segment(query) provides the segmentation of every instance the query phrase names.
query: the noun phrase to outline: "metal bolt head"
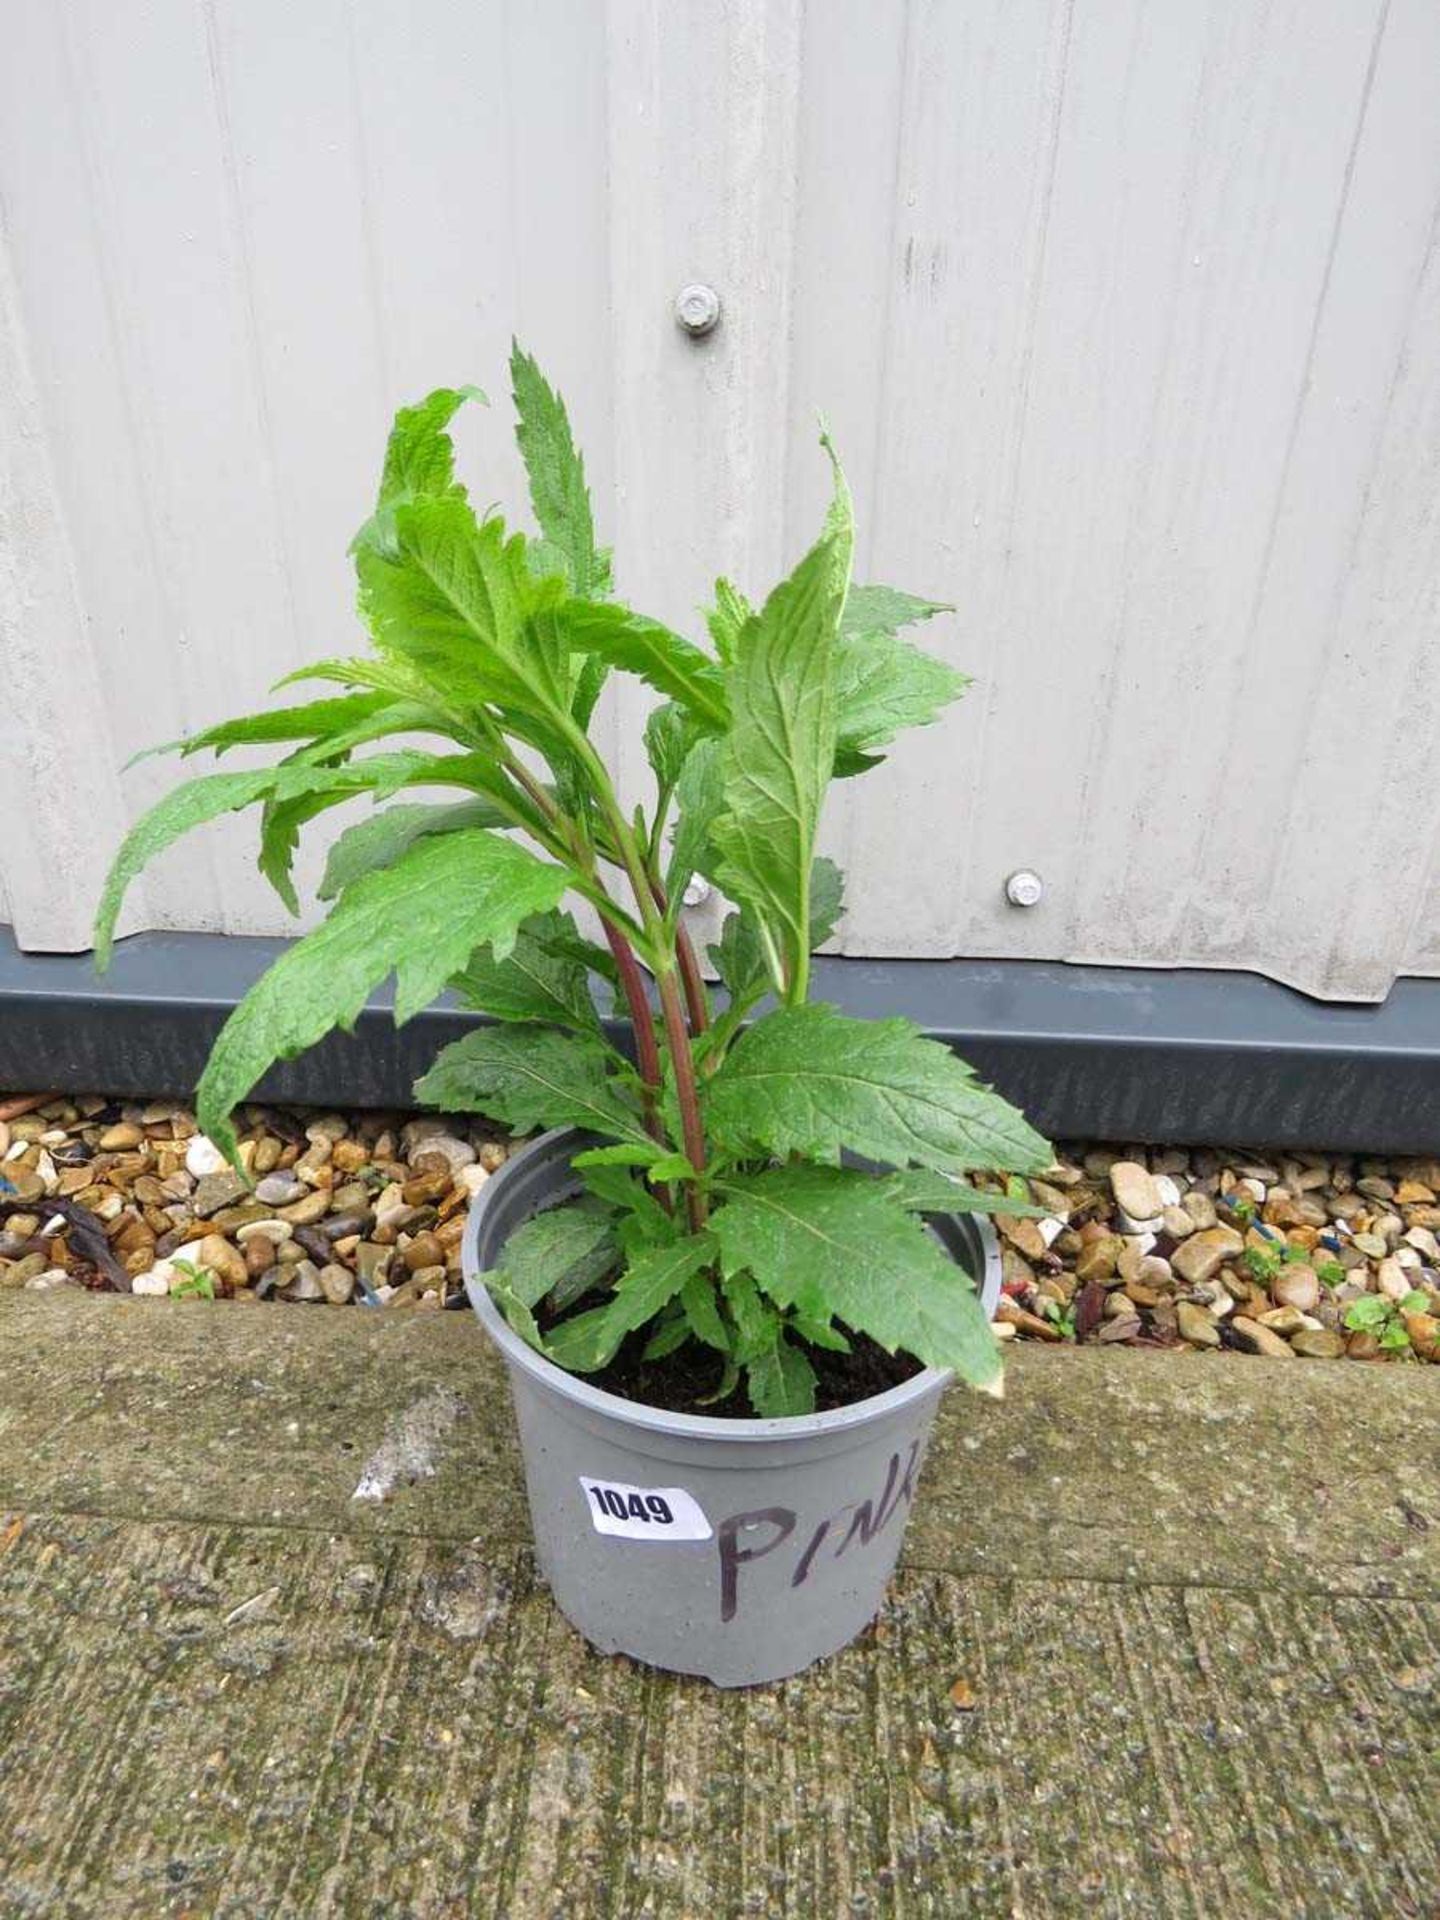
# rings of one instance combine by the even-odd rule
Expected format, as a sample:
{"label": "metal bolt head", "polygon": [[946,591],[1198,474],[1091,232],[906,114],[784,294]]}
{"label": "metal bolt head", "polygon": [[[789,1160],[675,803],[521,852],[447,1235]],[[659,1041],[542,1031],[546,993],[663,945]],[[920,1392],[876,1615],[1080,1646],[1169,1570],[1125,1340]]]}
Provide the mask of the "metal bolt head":
{"label": "metal bolt head", "polygon": [[701,906],[710,898],[711,886],[701,875],[694,875],[686,885],[682,894],[682,904],[687,908],[695,908]]}
{"label": "metal bolt head", "polygon": [[1027,908],[1037,906],[1043,897],[1044,886],[1040,876],[1032,870],[1021,869],[1013,872],[1005,879],[1005,897],[1012,906]]}
{"label": "metal bolt head", "polygon": [[678,325],[692,337],[701,337],[711,332],[717,325],[721,314],[720,295],[711,287],[700,282],[685,286],[676,297],[675,314]]}

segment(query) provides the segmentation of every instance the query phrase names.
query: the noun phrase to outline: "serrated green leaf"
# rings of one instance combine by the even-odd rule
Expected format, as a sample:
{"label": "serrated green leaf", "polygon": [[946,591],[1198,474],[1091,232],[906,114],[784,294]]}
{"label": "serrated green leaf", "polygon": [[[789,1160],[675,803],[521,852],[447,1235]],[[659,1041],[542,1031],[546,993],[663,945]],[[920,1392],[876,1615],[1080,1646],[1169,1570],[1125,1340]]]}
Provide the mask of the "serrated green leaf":
{"label": "serrated green leaf", "polygon": [[817,856],[812,867],[810,908],[811,920],[810,933],[812,948],[819,948],[833,935],[844,908],[844,875],[836,863],[824,856]]}
{"label": "serrated green leaf", "polygon": [[543,1354],[545,1349],[543,1336],[530,1308],[517,1298],[506,1284],[503,1272],[496,1271],[485,1276],[487,1290],[514,1332],[536,1351]]}
{"label": "serrated green leaf", "polygon": [[760,1418],[780,1418],[806,1415],[814,1411],[816,1378],[813,1366],[803,1351],[792,1343],[781,1328],[772,1345],[748,1362],[746,1369],[747,1391],[753,1410]]}
{"label": "serrated green leaf", "polygon": [[140,818],[125,837],[110,868],[97,911],[93,937],[96,970],[101,973],[108,967],[113,947],[114,926],[128,886],[148,862],[185,833],[228,812],[243,809],[273,790],[276,770],[269,768],[242,772],[208,774],[192,779],[168,794]]}
{"label": "serrated green leaf", "polygon": [[1051,1164],[1051,1150],[1017,1110],[981,1082],[952,1052],[904,1019],[869,1021],[849,1017],[820,1002],[768,1013],[742,1034],[702,1090],[707,1131],[716,1144],[735,1155],[760,1150],[781,1157],[793,1153],[820,1160],[847,1149],[879,1161],[903,1165],[912,1161],[944,1171],[987,1169],[1036,1173]]}
{"label": "serrated green leaf", "polygon": [[654,1361],[665,1357],[684,1346],[691,1336],[689,1323],[683,1311],[669,1313],[669,1317],[662,1317],[655,1331],[645,1345],[642,1356],[645,1361]]}
{"label": "serrated green leaf", "polygon": [[696,871],[705,872],[714,865],[710,844],[710,831],[724,804],[724,779],[721,741],[709,738],[698,741],[682,765],[676,791],[678,812],[665,879],[666,892],[672,901],[680,897]]}
{"label": "serrated green leaf", "polygon": [[646,755],[659,788],[667,793],[674,789],[688,755],[702,735],[685,709],[678,702],[666,701],[653,709],[647,718],[643,736]]}
{"label": "serrated green leaf", "polygon": [[843,637],[871,634],[894,634],[903,627],[925,621],[939,614],[955,611],[952,605],[932,602],[899,589],[877,584],[853,584],[849,590],[840,628]]}
{"label": "serrated green leaf", "polygon": [[466,501],[448,496],[410,500],[394,509],[394,546],[390,552],[363,548],[356,554],[362,609],[382,654],[419,674],[428,688],[441,687],[465,705],[500,705],[545,721],[570,705],[569,673],[551,630],[537,618],[552,611],[563,589],[559,580],[536,582],[527,568],[524,536],[509,536],[498,517],[478,525]]}
{"label": "serrated green leaf", "polygon": [[500,1268],[505,1286],[528,1308],[533,1308],[550,1295],[556,1312],[564,1311],[607,1274],[617,1261],[619,1251],[611,1217],[591,1203],[559,1205],[531,1218],[507,1238],[501,1254]]}
{"label": "serrated green leaf", "polygon": [[465,496],[463,487],[454,480],[454,447],[447,430],[455,414],[468,399],[487,405],[487,398],[477,386],[437,389],[417,404],[398,410],[388,439],[377,503],[381,507],[422,496]]}
{"label": "serrated green leaf", "polygon": [[707,947],[708,957],[733,1001],[744,1002],[762,989],[768,977],[763,947],[752,920],[740,910],[728,913],[722,925],[720,941]]}
{"label": "serrated green leaf", "polygon": [[349,729],[356,721],[371,719],[392,704],[391,696],[381,691],[365,691],[318,700],[225,721],[136,755],[132,763],[175,750],[185,757],[205,749],[218,754],[235,746],[271,744],[295,740],[312,740]]}
{"label": "serrated green leaf", "polygon": [[671,1152],[661,1155],[648,1166],[645,1172],[646,1181],[652,1185],[670,1181],[692,1179],[697,1171],[684,1152]]}
{"label": "serrated green leaf", "polygon": [[904,1350],[928,1365],[951,1367],[972,1386],[998,1393],[1001,1376],[1000,1356],[969,1275],[947,1257],[922,1223],[897,1205],[874,1177],[840,1168],[793,1166],[726,1182],[727,1202],[710,1219],[726,1272],[748,1270],[775,1303],[811,1318],[832,1316],[891,1351]]}
{"label": "serrated green leaf", "polygon": [[599,1021],[589,989],[587,970],[580,960],[556,952],[544,939],[550,922],[565,919],[572,934],[576,933],[571,916],[554,914],[537,924],[520,928],[509,955],[499,960],[489,948],[478,951],[451,983],[466,1004],[498,1020],[558,1026],[581,1033],[599,1034]]}
{"label": "serrated green leaf", "polygon": [[869,756],[910,727],[929,724],[971,684],[970,679],[941,660],[890,634],[862,634],[841,638],[836,651],[836,712],[837,758]]}
{"label": "serrated green leaf", "polygon": [[736,1335],[735,1356],[743,1363],[773,1344],[780,1326],[779,1315],[761,1294],[752,1275],[742,1268],[731,1272],[722,1272],[721,1290],[735,1325]]}
{"label": "serrated green leaf", "polygon": [[616,1231],[628,1260],[634,1260],[641,1252],[673,1242],[684,1231],[674,1216],[665,1211],[654,1194],[650,1192],[622,1166],[591,1163],[583,1166],[580,1161],[589,1156],[576,1156],[571,1165],[580,1173],[587,1191],[618,1215]]}
{"label": "serrated green leaf", "polygon": [[714,1283],[708,1274],[696,1273],[687,1280],[679,1295],[688,1327],[702,1343],[722,1353],[730,1354],[735,1344],[718,1307]]}
{"label": "serrated green leaf", "polygon": [[798,1313],[792,1315],[789,1323],[790,1329],[795,1335],[807,1343],[829,1351],[847,1353],[852,1351],[851,1342],[827,1319],[814,1319]]}
{"label": "serrated green leaf", "polygon": [[511,824],[502,811],[485,798],[455,802],[431,804],[418,803],[397,805],[371,815],[342,832],[331,845],[317,893],[321,900],[332,899],[365,873],[385,868],[417,841],[436,834],[476,827],[503,829]]}
{"label": "serrated green leaf", "polygon": [[516,438],[526,469],[533,512],[547,547],[560,564],[572,593],[582,598],[593,596],[599,585],[593,517],[582,457],[576,449],[563,399],[547,382],[534,359],[513,341],[510,362],[513,401],[517,415]]}
{"label": "serrated green leaf", "polygon": [[1050,1209],[1013,1199],[1002,1192],[988,1192],[960,1182],[947,1175],[922,1168],[903,1170],[884,1176],[882,1182],[893,1199],[910,1211],[938,1214],[998,1214],[1008,1218],[1022,1217],[1039,1219],[1052,1217]]}
{"label": "serrated green leaf", "polygon": [[[290,874],[302,827],[324,812],[364,792],[379,803],[405,786],[453,784],[465,786],[494,784],[496,769],[482,756],[471,754],[437,755],[411,750],[354,760],[326,758],[318,762],[301,754],[292,755],[276,769],[275,791],[266,801],[262,815],[259,867],[292,913],[300,911]],[[490,824],[511,825],[503,816]]]}
{"label": "serrated green leaf", "polygon": [[404,767],[411,769],[428,756],[383,756],[384,767],[374,774],[346,767],[300,766],[290,761],[278,767],[198,776],[172,791],[146,812],[129,831],[115,856],[98,906],[94,933],[95,967],[103,973],[110,961],[115,923],[127,888],[146,864],[185,833],[230,811],[237,811],[277,793],[288,799],[315,789],[339,789],[344,794],[362,789],[372,778],[384,783]]}
{"label": "serrated green leaf", "polygon": [[443,1049],[429,1073],[415,1084],[418,1102],[451,1112],[478,1111],[502,1120],[519,1132],[565,1125],[579,1126],[616,1140],[644,1143],[647,1138],[638,1112],[631,1106],[610,1071],[610,1057],[602,1041],[546,1029],[503,1026],[478,1029]]}
{"label": "serrated green leaf", "polygon": [[299,914],[299,903],[290,874],[302,827],[318,815],[361,793],[369,792],[376,801],[387,799],[402,786],[430,776],[447,758],[414,752],[370,756],[367,760],[312,763],[293,756],[276,769],[275,791],[264,801],[258,865],[291,913]]}
{"label": "serrated green leaf", "polygon": [[547,1338],[546,1350],[552,1361],[576,1373],[594,1372],[607,1364],[628,1334],[644,1326],[681,1292],[687,1280],[715,1258],[715,1242],[708,1233],[699,1233],[653,1251],[633,1263],[618,1282],[611,1300],[560,1325]]}
{"label": "serrated green leaf", "polygon": [[754,608],[731,582],[722,577],[715,582],[715,604],[704,616],[721,665],[729,666],[733,663],[740,634],[745,624],[754,614]]}
{"label": "serrated green leaf", "polygon": [[365,875],[343,894],[323,926],[298,940],[243,997],[215,1042],[198,1090],[201,1126],[233,1160],[237,1150],[228,1115],[274,1060],[294,1057],[335,1027],[351,1028],[373,990],[395,973],[395,1022],[400,1025],[430,1002],[481,941],[494,941],[502,950],[523,920],[556,904],[569,883],[565,869],[542,861],[505,837],[476,829],[421,841],[386,870]]}
{"label": "serrated green leaf", "polygon": [[732,717],[724,755],[725,812],[712,824],[711,837],[720,859],[713,877],[734,899],[754,912],[778,992],[800,992],[807,977],[811,945],[811,875],[817,825],[835,751],[834,640],[848,581],[852,540],[848,493],[836,467],[836,499],[824,535],[741,632],[726,683]]}
{"label": "serrated green leaf", "polygon": [[663,1157],[662,1150],[652,1143],[643,1145],[623,1143],[604,1147],[587,1149],[572,1156],[571,1167],[582,1171],[589,1168],[617,1167],[624,1168],[650,1166]]}
{"label": "serrated green leaf", "polygon": [[724,679],[716,662],[691,643],[669,629],[618,604],[571,599],[556,611],[557,628],[571,649],[595,656],[636,676],[682,706],[699,728],[713,732],[723,731],[728,719]]}

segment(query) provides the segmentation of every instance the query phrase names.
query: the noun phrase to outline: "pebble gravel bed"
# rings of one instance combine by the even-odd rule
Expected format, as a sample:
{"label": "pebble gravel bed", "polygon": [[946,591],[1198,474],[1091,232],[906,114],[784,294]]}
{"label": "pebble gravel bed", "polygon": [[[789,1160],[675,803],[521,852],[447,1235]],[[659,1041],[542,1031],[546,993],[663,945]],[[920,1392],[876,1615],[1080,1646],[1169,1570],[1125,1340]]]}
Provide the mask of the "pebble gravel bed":
{"label": "pebble gravel bed", "polygon": [[[469,1200],[509,1155],[513,1143],[491,1124],[473,1119],[250,1106],[240,1113],[241,1158],[255,1185],[247,1188],[181,1103],[18,1095],[0,1104],[0,1290],[86,1288],[184,1299],[434,1309],[464,1304],[459,1247]],[[1440,1361],[1440,1160],[1074,1145],[1062,1148],[1045,1178],[1010,1183],[1011,1196],[1045,1208],[1045,1218],[998,1215],[1003,1274],[996,1330],[1002,1339],[1236,1350],[1265,1356],[1407,1362]]]}

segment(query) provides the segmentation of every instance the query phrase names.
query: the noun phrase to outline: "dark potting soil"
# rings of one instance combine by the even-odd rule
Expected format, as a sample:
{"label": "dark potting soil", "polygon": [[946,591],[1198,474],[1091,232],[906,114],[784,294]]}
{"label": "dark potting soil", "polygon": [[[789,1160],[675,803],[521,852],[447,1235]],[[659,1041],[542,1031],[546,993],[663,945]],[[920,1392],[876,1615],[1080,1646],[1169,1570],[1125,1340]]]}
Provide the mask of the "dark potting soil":
{"label": "dark potting soil", "polygon": [[[653,1327],[629,1336],[607,1368],[584,1377],[599,1389],[629,1401],[671,1412],[721,1418],[750,1419],[757,1417],[746,1392],[744,1378],[723,1401],[712,1400],[723,1372],[723,1358],[695,1339],[662,1358],[646,1361],[643,1353]],[[906,1354],[889,1354],[866,1335],[850,1333],[851,1351],[846,1354],[810,1347],[805,1348],[816,1374],[815,1411],[825,1413],[884,1393],[921,1373],[923,1364]],[[607,1295],[599,1291],[579,1303],[576,1312],[602,1304]],[[548,1332],[551,1324],[541,1313],[542,1328]]]}

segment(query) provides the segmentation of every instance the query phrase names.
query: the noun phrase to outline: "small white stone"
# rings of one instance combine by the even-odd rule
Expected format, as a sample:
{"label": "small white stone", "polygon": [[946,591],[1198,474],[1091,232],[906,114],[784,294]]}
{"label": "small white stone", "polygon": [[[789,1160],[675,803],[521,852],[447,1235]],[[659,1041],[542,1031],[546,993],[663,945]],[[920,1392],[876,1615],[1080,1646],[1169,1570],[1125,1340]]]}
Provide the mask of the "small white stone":
{"label": "small white stone", "polygon": [[441,1133],[427,1136],[417,1142],[411,1158],[417,1160],[427,1155],[436,1155],[445,1159],[452,1173],[456,1172],[474,1162],[476,1158],[475,1149],[467,1143],[452,1136]]}
{"label": "small white stone", "polygon": [[63,1231],[67,1223],[62,1215],[56,1214],[43,1224],[41,1231],[42,1236],[49,1237]]}
{"label": "small white stone", "polygon": [[161,1262],[151,1269],[134,1277],[131,1290],[134,1295],[156,1297],[168,1295],[174,1270],[169,1262]]}
{"label": "small white stone", "polygon": [[1246,1192],[1259,1204],[1264,1202],[1267,1196],[1267,1189],[1264,1183],[1254,1177],[1246,1177],[1239,1180],[1238,1187]]}
{"label": "small white stone", "polygon": [[1165,1205],[1170,1206],[1179,1206],[1181,1198],[1181,1189],[1177,1182],[1169,1175],[1158,1175],[1153,1177],[1155,1185],[1160,1194]]}
{"label": "small white stone", "polygon": [[27,1150],[29,1143],[23,1140],[15,1140],[7,1150],[5,1154],[6,1162],[13,1161],[22,1156]]}
{"label": "small white stone", "polygon": [[76,1284],[63,1268],[50,1268],[31,1278],[26,1284],[26,1290],[43,1291],[66,1287]]}
{"label": "small white stone", "polygon": [[1153,1238],[1163,1223],[1160,1216],[1141,1218],[1133,1216],[1123,1209],[1117,1209],[1119,1220],[1118,1231],[1124,1235],[1133,1236],[1149,1235]]}
{"label": "small white stone", "polygon": [[[1150,1253],[1157,1243],[1157,1234],[1142,1227],[1125,1228],[1123,1237],[1130,1241],[1141,1256]],[[1122,1215],[1123,1220],[1129,1217]]]}
{"label": "small white stone", "polygon": [[1051,1246],[1057,1237],[1066,1230],[1068,1222],[1054,1216],[1050,1216],[1037,1222],[1040,1235],[1047,1249]]}
{"label": "small white stone", "polygon": [[168,1257],[168,1262],[188,1262],[196,1265],[201,1264],[201,1251],[203,1244],[203,1238],[198,1238],[174,1249]]}
{"label": "small white stone", "polygon": [[1403,1267],[1414,1268],[1424,1265],[1420,1255],[1415,1248],[1407,1245],[1403,1245],[1396,1249],[1392,1257]]}
{"label": "small white stone", "polygon": [[188,1142],[185,1159],[186,1169],[197,1179],[207,1174],[223,1171],[228,1164],[224,1155],[207,1136],[197,1133]]}
{"label": "small white stone", "polygon": [[[478,1164],[461,1166],[456,1177],[458,1185],[472,1198],[486,1183],[492,1177],[488,1170]],[[1042,1222],[1042,1234],[1045,1228]]]}
{"label": "small white stone", "polygon": [[291,1223],[277,1219],[261,1219],[240,1225],[235,1231],[234,1237],[242,1246],[252,1237],[264,1237],[276,1246],[294,1237]]}

